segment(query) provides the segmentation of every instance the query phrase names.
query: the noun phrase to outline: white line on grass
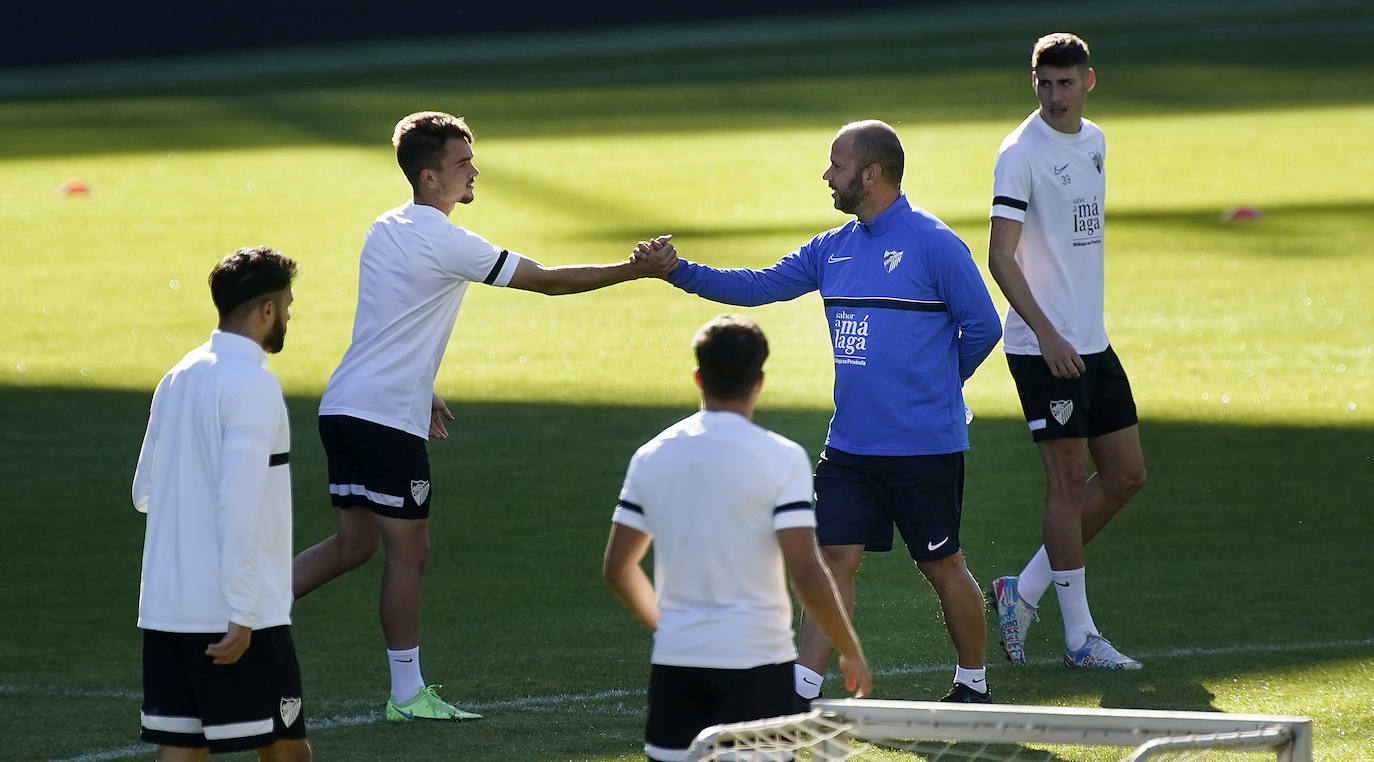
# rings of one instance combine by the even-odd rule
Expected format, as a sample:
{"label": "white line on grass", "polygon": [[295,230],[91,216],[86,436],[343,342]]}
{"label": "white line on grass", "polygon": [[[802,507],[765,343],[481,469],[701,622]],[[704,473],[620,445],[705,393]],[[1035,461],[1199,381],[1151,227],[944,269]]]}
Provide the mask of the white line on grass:
{"label": "white line on grass", "polygon": [[[1374,646],[1374,638],[1357,639],[1304,644],[1255,644],[1205,648],[1201,647],[1190,647],[1134,652],[1141,661],[1158,659],[1163,660],[1209,656],[1226,656],[1244,653],[1271,653],[1304,650],[1325,650]],[[948,665],[916,665],[908,667],[896,667],[876,671],[877,675],[911,675],[951,669]],[[1062,658],[1053,657],[1027,658],[1027,665],[1049,665],[1062,663]]]}
{"label": "white line on grass", "polygon": [[[530,696],[484,702],[459,699],[455,701],[461,708],[476,711],[518,710],[528,712],[549,712],[583,708],[604,702],[609,699],[620,699],[644,696],[645,689],[611,689],[592,693],[571,693],[542,696]],[[347,709],[379,706],[379,701],[360,699],[322,700],[316,703],[323,707]]]}
{"label": "white line on grass", "polygon": [[[601,707],[602,713],[627,714],[641,711],[641,707],[627,708],[619,700],[645,696],[645,688],[634,689],[613,689],[587,693],[568,693],[543,696],[529,696],[485,702],[460,701],[464,708],[479,711],[515,710],[542,713],[587,707],[614,699],[616,704]],[[1361,639],[1299,644],[1253,644],[1222,647],[1189,647],[1137,652],[1143,660],[1163,660],[1212,656],[1227,656],[1246,653],[1270,653],[1374,647],[1374,637]],[[140,699],[140,692],[113,690],[86,690],[36,685],[0,684],[0,696],[99,698]],[[336,728],[374,724],[384,721],[380,710],[359,714],[335,715],[308,719],[309,730],[315,732]],[[122,747],[98,750],[53,762],[102,762],[149,754],[154,747],[148,744],[137,744]],[[949,671],[949,664],[926,664],[885,668],[876,671],[877,676],[900,676]],[[321,700],[320,705],[335,707],[375,707],[379,702],[357,699],[339,700]],[[1060,663],[1058,658],[1028,659],[1030,665],[1047,665]]]}
{"label": "white line on grass", "polygon": [[49,698],[56,697],[81,698],[114,698],[118,699],[135,698],[141,698],[142,694],[138,691],[93,689],[77,689],[52,686],[12,684],[0,684],[0,696],[25,696]]}
{"label": "white line on grass", "polygon": [[106,760],[112,760],[138,756],[146,756],[156,752],[157,746],[141,743],[128,746],[92,752],[72,757],[64,758],[63,762],[100,762]]}
{"label": "white line on grass", "polygon": [[[64,758],[57,762],[100,762],[138,756],[143,756],[155,753],[157,747],[152,744],[140,743],[123,747],[92,752],[72,757]],[[376,722],[378,718],[375,714],[331,717],[309,721],[309,730],[314,731],[328,730],[335,728],[370,724]]]}

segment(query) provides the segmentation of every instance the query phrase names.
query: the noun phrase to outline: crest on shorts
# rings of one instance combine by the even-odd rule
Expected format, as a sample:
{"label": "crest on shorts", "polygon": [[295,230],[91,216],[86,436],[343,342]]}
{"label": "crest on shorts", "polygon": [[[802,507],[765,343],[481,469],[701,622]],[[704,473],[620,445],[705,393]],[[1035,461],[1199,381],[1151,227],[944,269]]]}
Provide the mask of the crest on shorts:
{"label": "crest on shorts", "polygon": [[290,727],[300,715],[302,700],[299,696],[292,698],[282,698],[280,704],[280,714],[284,725]]}
{"label": "crest on shorts", "polygon": [[888,273],[892,273],[899,264],[904,254],[904,250],[886,250],[883,254],[883,261]]}
{"label": "crest on shorts", "polygon": [[419,505],[423,504],[430,492],[430,482],[427,480],[410,480],[410,490],[416,504]]}
{"label": "crest on shorts", "polygon": [[1073,410],[1073,405],[1072,400],[1054,400],[1050,402],[1050,411],[1054,419],[1062,426],[1068,421],[1072,414]]}

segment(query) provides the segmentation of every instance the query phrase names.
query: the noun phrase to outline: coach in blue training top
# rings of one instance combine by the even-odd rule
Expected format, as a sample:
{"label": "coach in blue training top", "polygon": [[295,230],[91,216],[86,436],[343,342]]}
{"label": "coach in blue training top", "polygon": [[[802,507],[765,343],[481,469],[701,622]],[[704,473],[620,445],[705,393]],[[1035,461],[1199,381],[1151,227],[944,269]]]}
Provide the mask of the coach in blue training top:
{"label": "coach in blue training top", "polygon": [[[894,522],[918,567],[937,592],[959,662],[952,690],[942,700],[979,703],[991,701],[984,675],[985,627],[982,596],[960,553],[959,529],[963,486],[963,452],[969,449],[962,386],[1001,337],[1000,320],[968,248],[941,220],[911,204],[900,189],[905,157],[899,138],[888,124],[871,120],[844,125],[831,143],[829,167],[823,175],[831,189],[835,207],[858,219],[820,234],[767,269],[716,269],[682,259],[668,279],[674,286],[715,301],[747,307],[790,299],[819,289],[829,321],[835,361],[835,411],[815,475],[818,540],[848,608],[853,609],[855,574],[866,550],[890,551]],[[833,648],[812,620],[805,614],[795,685],[804,699],[816,697]],[[653,242],[641,246],[642,254],[664,244]]]}

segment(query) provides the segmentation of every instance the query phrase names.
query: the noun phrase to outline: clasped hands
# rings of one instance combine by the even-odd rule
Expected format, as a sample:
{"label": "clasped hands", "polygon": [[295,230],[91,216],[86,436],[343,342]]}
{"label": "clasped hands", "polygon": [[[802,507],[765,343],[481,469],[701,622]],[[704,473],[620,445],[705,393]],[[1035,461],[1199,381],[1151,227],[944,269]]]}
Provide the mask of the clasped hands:
{"label": "clasped hands", "polygon": [[678,260],[676,251],[671,242],[672,234],[665,234],[648,241],[641,241],[632,252],[629,260],[632,265],[645,271],[645,274],[654,277],[666,278],[677,266]]}

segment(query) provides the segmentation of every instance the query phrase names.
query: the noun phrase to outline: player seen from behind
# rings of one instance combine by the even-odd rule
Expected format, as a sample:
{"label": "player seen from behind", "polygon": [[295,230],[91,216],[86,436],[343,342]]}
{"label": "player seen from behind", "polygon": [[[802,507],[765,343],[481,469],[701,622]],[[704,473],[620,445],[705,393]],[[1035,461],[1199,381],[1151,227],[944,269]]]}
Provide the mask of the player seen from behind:
{"label": "player seen from behind", "polygon": [[[666,762],[684,760],[692,738],[709,725],[790,714],[801,708],[793,687],[794,659],[791,602],[785,581],[788,576],[812,620],[838,648],[848,687],[859,698],[871,692],[871,674],[815,539],[811,472],[805,451],[798,445],[751,422],[763,381],[768,344],[760,328],[748,318],[721,316],[701,327],[692,343],[698,364],[694,375],[701,394],[701,410],[665,430],[637,451],[630,463],[613,520],[603,565],[604,579],[635,616],[654,631],[645,739],[648,758]],[[652,583],[640,565],[652,543],[654,550],[654,578]]]}

